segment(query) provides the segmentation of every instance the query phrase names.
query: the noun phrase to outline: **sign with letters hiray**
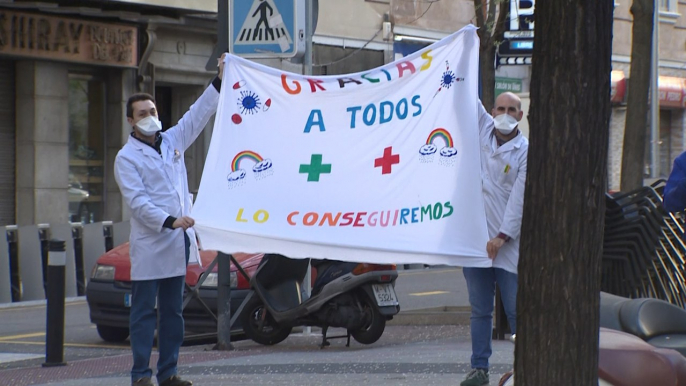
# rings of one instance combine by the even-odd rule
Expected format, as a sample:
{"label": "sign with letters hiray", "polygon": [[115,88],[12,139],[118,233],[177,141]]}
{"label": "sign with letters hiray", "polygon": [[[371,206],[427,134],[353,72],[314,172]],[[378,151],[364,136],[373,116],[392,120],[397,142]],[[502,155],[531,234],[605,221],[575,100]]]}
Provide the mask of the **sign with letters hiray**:
{"label": "sign with letters hiray", "polygon": [[305,0],[230,0],[229,15],[230,22],[229,31],[229,50],[232,54],[248,58],[285,57],[293,57],[304,52],[305,8]]}
{"label": "sign with letters hiray", "polygon": [[202,247],[227,253],[246,252],[278,253],[294,258],[321,258],[379,263],[416,263],[490,267],[492,262],[486,255],[487,232],[481,180],[477,90],[479,41],[475,27],[469,26],[434,44],[386,65],[359,73],[331,76],[307,76],[280,71],[233,55],[227,56],[215,125],[198,195],[192,213]]}

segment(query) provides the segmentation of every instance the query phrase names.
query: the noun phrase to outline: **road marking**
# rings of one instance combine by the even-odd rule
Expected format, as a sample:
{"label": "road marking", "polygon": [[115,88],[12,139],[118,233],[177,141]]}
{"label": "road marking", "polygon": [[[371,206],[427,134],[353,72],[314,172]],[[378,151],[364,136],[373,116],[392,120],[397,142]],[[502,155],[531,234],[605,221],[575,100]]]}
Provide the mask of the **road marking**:
{"label": "road marking", "polygon": [[40,333],[35,333],[18,335],[6,336],[0,337],[0,341],[4,342],[4,341],[8,340],[19,339],[36,337],[40,336],[44,336],[47,334],[42,332]]}
{"label": "road marking", "polygon": [[461,268],[455,268],[453,269],[446,269],[438,270],[428,269],[416,270],[402,271],[398,271],[400,277],[401,276],[406,276],[422,274],[429,274],[446,273],[450,273],[454,272],[461,271]]}
{"label": "road marking", "polygon": [[[42,332],[39,333],[34,333],[17,335],[7,336],[0,337],[0,344],[15,344],[38,345],[45,345],[45,341],[23,341],[18,339],[32,338],[39,337],[43,337],[47,334]],[[69,343],[65,343],[64,346],[67,347],[76,347],[99,348],[128,348],[128,345],[116,346],[111,345],[95,344],[87,344]]]}
{"label": "road marking", "polygon": [[426,296],[433,295],[446,294],[450,292],[446,291],[431,291],[429,292],[410,293],[407,295],[414,296]]}
{"label": "road marking", "polygon": [[[130,349],[130,345],[123,345],[119,346],[99,344],[85,344],[69,343],[65,343],[64,346],[67,347],[73,347],[94,348],[98,348],[121,349]],[[6,341],[2,340],[4,341],[0,341],[0,344],[7,344],[30,345],[43,345],[47,344],[44,342],[18,341]]]}

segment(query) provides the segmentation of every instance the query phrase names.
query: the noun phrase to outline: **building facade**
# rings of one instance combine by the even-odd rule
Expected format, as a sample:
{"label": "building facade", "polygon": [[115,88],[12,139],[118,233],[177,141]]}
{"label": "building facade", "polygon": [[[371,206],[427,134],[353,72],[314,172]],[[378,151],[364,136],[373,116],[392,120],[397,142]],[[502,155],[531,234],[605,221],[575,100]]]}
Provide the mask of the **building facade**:
{"label": "building facade", "polygon": [[[40,2],[17,0],[0,2],[0,225],[74,222],[122,221],[129,217],[112,174],[114,158],[132,131],[125,118],[125,102],[132,93],[143,91],[155,95],[164,129],[173,126],[217,73],[208,64],[217,43],[217,0],[92,0],[87,7],[73,7],[71,1],[47,0]],[[313,39],[313,75],[330,75],[356,72],[380,66],[419,49],[475,21],[473,1],[414,2],[402,0],[318,0],[317,26]],[[686,22],[681,16],[686,0],[661,0],[659,40],[660,68],[660,176],[668,176],[672,161],[684,148],[686,92]],[[608,189],[618,189],[631,49],[631,2],[619,2],[615,6],[613,57],[613,86]],[[520,92],[527,110],[531,65],[524,62],[513,65],[500,65],[496,72],[496,90]],[[190,189],[197,192],[212,131],[211,122],[186,155]],[[286,71],[305,72],[301,59],[262,59],[257,61]],[[650,153],[646,154],[646,175],[651,175]],[[526,119],[520,125],[528,135]]]}
{"label": "building facade", "polygon": [[[653,134],[649,123],[646,129],[646,144],[644,177],[647,184],[657,179],[666,179],[671,171],[673,161],[686,147],[684,132],[686,128],[684,112],[686,105],[686,20],[682,15],[686,10],[686,0],[660,0],[658,12],[659,21],[658,40],[658,74],[659,123],[654,135],[659,139],[655,147],[652,142]],[[626,119],[626,94],[629,84],[632,32],[632,17],[630,11],[631,1],[615,1],[612,62],[613,70],[613,91],[612,100],[613,104],[610,128],[610,143],[608,165],[609,189],[618,190],[620,186],[621,165],[624,130]],[[653,149],[656,150],[655,158],[658,162],[653,162]]]}
{"label": "building facade", "polygon": [[129,78],[138,62],[138,26],[132,23],[104,21],[98,19],[48,13],[22,7],[0,7],[0,103],[1,167],[0,218],[4,224],[31,224],[39,222],[66,222],[80,216],[85,221],[97,221],[107,215],[106,199],[108,194],[106,182],[109,175],[107,165],[108,137],[114,128],[120,133],[122,100]]}
{"label": "building facade", "polygon": [[[216,43],[216,14],[211,11],[167,7],[135,2],[91,2],[90,7],[73,7],[56,2],[38,3],[16,1],[0,4],[0,175],[0,224],[19,224],[118,221],[128,217],[113,175],[114,158],[132,131],[126,120],[126,100],[135,92],[148,92],[156,97],[164,128],[172,126],[203,91],[217,72],[204,70]],[[186,160],[197,190],[211,127],[187,153]]]}

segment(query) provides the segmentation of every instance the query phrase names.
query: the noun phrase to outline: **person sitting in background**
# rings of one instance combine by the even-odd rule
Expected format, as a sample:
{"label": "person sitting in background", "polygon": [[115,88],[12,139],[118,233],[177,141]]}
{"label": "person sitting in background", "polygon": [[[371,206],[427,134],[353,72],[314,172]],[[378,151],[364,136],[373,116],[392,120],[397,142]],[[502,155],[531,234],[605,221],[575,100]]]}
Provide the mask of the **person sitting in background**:
{"label": "person sitting in background", "polygon": [[675,159],[672,171],[665,186],[664,191],[663,205],[666,210],[670,212],[682,212],[686,207],[686,152],[683,152]]}

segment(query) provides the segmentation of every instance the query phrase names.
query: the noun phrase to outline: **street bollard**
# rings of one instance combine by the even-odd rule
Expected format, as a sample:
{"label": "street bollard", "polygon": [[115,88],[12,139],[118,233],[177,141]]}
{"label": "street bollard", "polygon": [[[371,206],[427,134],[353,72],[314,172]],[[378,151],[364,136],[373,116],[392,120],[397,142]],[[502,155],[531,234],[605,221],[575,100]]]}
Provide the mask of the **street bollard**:
{"label": "street bollard", "polygon": [[12,302],[17,302],[21,301],[23,293],[20,272],[19,261],[18,238],[18,227],[15,225],[8,225],[6,228],[6,234],[8,245],[10,274],[11,296]]}
{"label": "street bollard", "polygon": [[40,242],[42,269],[43,287],[46,299],[47,298],[48,290],[47,268],[48,262],[49,241],[50,239],[50,228],[49,224],[37,224],[38,230],[38,234]]}
{"label": "street bollard", "polygon": [[104,221],[102,222],[103,226],[103,233],[105,241],[105,251],[107,252],[113,249],[113,225],[112,221]]}
{"label": "street bollard", "polygon": [[224,253],[219,252],[217,257],[218,261],[217,310],[217,343],[213,349],[220,351],[227,351],[235,349],[231,344],[231,296],[230,273],[230,256]]}
{"label": "street bollard", "polygon": [[77,296],[84,296],[86,292],[86,280],[84,264],[83,243],[83,227],[82,223],[72,223],[72,233],[75,263],[75,272],[77,288]]}
{"label": "street bollard", "polygon": [[64,366],[64,338],[65,316],[65,279],[66,249],[65,240],[49,240],[48,273],[48,287],[47,306],[46,329],[46,361],[42,367]]}

